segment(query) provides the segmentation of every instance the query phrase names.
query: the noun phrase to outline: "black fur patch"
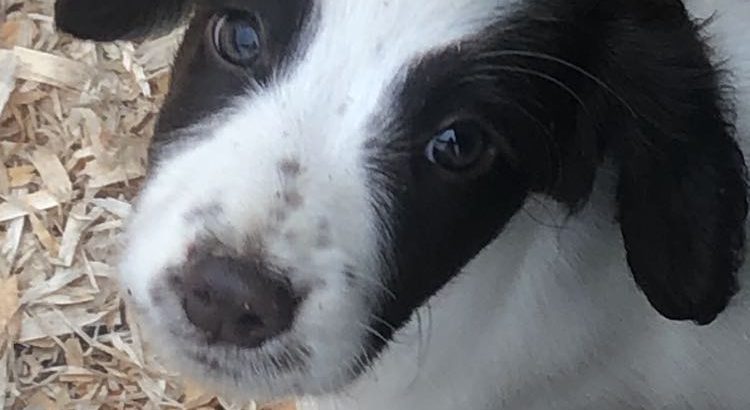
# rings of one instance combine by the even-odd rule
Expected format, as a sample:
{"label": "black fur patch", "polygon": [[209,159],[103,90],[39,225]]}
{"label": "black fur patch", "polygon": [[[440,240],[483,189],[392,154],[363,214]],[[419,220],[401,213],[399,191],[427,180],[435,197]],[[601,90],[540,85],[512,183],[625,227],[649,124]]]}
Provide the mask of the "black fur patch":
{"label": "black fur patch", "polygon": [[175,27],[179,21],[189,14],[193,2],[188,0],[57,0],[55,4],[55,21],[58,28],[79,38],[100,41],[111,41],[125,39],[130,39],[162,33]]}
{"label": "black fur patch", "polygon": [[[550,0],[533,2],[476,40],[427,58],[412,69],[402,93],[399,118],[389,119],[393,138],[387,143],[373,142],[373,185],[386,176],[390,183],[372,190],[388,190],[396,199],[392,211],[375,204],[393,238],[383,253],[393,264],[388,287],[396,297],[383,297],[379,321],[372,324],[380,335],[370,338],[373,354],[410,315],[453,277],[475,255],[494,238],[532,192],[547,194],[576,211],[588,199],[597,170],[605,158],[612,159],[620,169],[618,196],[620,220],[632,274],[654,308],[667,318],[706,324],[714,320],[737,290],[736,274],[744,247],[744,223],[747,212],[746,169],[733,134],[731,107],[724,100],[719,68],[712,64],[698,26],[689,19],[680,1],[570,1]],[[497,158],[493,171],[477,179],[459,181],[443,178],[423,156],[423,146],[449,116],[468,111],[492,126],[510,148],[510,154]]]}
{"label": "black fur patch", "polygon": [[[176,60],[173,80],[168,97],[161,111],[151,152],[157,159],[159,149],[181,135],[178,131],[195,124],[227,107],[233,98],[253,92],[257,85],[266,82],[271,74],[282,69],[287,60],[298,52],[298,44],[306,42],[299,37],[304,32],[303,27],[311,19],[312,3],[304,0],[280,1],[256,0],[252,1],[232,0],[205,0],[199,2]],[[262,27],[262,48],[260,61],[251,69],[241,70],[220,62],[211,42],[211,36],[206,33],[209,22],[213,16],[227,10],[245,10],[256,14]]]}

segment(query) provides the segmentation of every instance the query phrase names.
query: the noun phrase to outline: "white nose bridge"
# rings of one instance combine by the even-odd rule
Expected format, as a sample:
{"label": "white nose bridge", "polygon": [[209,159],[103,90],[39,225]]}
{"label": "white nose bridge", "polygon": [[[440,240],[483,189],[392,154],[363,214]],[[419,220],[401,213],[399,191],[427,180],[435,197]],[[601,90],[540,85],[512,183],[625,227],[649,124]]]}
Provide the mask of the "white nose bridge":
{"label": "white nose bridge", "polygon": [[431,0],[427,2],[407,0],[370,1],[352,0],[318,0],[318,20],[305,32],[301,33],[301,54],[290,63],[270,92],[271,99],[276,99],[278,112],[291,114],[289,120],[298,119],[299,130],[290,134],[323,136],[323,146],[335,149],[357,139],[367,121],[374,115],[388,116],[396,95],[387,95],[396,91],[408,68],[428,53],[447,47],[476,34],[494,20],[494,16],[507,6],[511,0]]}

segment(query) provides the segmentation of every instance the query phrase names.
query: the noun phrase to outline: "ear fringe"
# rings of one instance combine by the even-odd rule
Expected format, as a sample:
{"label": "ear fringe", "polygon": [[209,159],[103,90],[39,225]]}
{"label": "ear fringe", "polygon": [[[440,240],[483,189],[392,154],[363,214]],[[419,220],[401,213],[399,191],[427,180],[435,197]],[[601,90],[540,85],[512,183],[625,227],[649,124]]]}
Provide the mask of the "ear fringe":
{"label": "ear fringe", "polygon": [[[680,1],[631,0],[626,2],[572,2],[559,21],[575,21],[575,27],[544,23],[535,28],[558,41],[535,49],[535,55],[552,56],[546,65],[527,59],[524,68],[533,63],[537,72],[554,73],[553,78],[564,84],[572,99],[561,92],[555,100],[554,87],[547,88],[543,113],[555,127],[543,144],[551,154],[543,157],[528,148],[529,168],[534,171],[534,189],[551,196],[575,211],[589,196],[595,171],[604,157],[611,157],[619,168],[618,202],[621,226],[630,267],[635,280],[656,310],[669,319],[691,320],[704,325],[712,322],[726,307],[739,286],[736,277],[745,250],[745,225],[748,209],[747,167],[734,135],[732,106],[728,101],[720,67],[711,61],[711,53],[696,23],[692,22]],[[541,9],[540,15],[548,16],[554,11]],[[559,59],[568,65],[554,64]]]}

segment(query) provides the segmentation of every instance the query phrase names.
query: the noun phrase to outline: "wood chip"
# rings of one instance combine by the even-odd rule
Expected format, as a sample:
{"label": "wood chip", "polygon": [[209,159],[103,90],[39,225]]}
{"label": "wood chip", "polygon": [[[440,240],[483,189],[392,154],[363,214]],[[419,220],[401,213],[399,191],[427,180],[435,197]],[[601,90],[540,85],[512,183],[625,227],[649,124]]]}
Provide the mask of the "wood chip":
{"label": "wood chip", "polygon": [[91,81],[92,71],[90,67],[82,63],[70,59],[64,58],[48,53],[23,47],[17,46],[12,51],[18,62],[18,66],[16,72],[18,78],[59,87],[80,90],[84,90],[89,82]]}
{"label": "wood chip", "polygon": [[75,338],[71,338],[66,341],[64,345],[65,349],[65,353],[66,363],[70,366],[78,368],[84,368],[84,356],[80,341]]}
{"label": "wood chip", "polygon": [[7,174],[9,179],[8,184],[9,188],[16,188],[23,187],[27,185],[33,181],[36,175],[34,166],[28,165],[21,165],[8,169]]}
{"label": "wood chip", "polygon": [[[60,320],[60,313],[57,311],[47,311],[36,315],[32,315],[24,314],[21,325],[21,332],[18,341],[21,343],[26,343],[38,339],[52,337],[58,337],[74,333],[70,326],[66,322]],[[84,309],[80,308],[67,309],[63,314],[75,328],[79,329],[95,323],[105,316],[108,312],[88,312]]]}
{"label": "wood chip", "polygon": [[10,201],[7,196],[4,203],[0,203],[0,222],[4,222],[24,216],[28,215],[34,211],[42,211],[54,208],[60,205],[56,197],[47,191],[39,191],[32,194],[27,195],[14,201]]}
{"label": "wood chip", "polygon": [[9,360],[11,356],[12,349],[6,349],[0,357],[0,391],[4,392],[4,394],[0,394],[0,408],[5,409],[6,407],[6,395],[11,392],[11,387],[12,385],[8,378],[8,374]]}
{"label": "wood chip", "polygon": [[42,245],[53,257],[57,257],[59,253],[59,244],[57,240],[50,232],[42,221],[33,213],[29,213],[28,217],[32,228],[32,231]]}
{"label": "wood chip", "polygon": [[86,206],[84,203],[77,203],[73,208],[68,215],[68,219],[62,237],[59,256],[60,262],[63,266],[68,267],[72,265],[76,250],[84,232],[88,227],[105,212],[98,209],[87,215],[85,214]]}
{"label": "wood chip", "polygon": [[145,176],[145,171],[139,164],[131,162],[123,164],[119,164],[113,167],[104,164],[100,161],[95,160],[89,163],[82,172],[82,174],[90,176],[91,180],[89,184],[90,188],[101,188],[116,184],[125,182]]}
{"label": "wood chip", "polygon": [[47,396],[43,390],[39,390],[31,396],[25,409],[38,410],[53,410],[57,409],[57,405],[51,398]]}
{"label": "wood chip", "polygon": [[3,111],[15,86],[16,72],[17,62],[14,54],[6,50],[0,50],[0,111]]}
{"label": "wood chip", "polygon": [[3,259],[3,265],[0,274],[1,277],[6,277],[10,274],[17,256],[23,233],[25,226],[25,217],[19,217],[9,223],[4,240],[0,249]]}
{"label": "wood chip", "polygon": [[128,203],[114,198],[96,198],[91,201],[92,204],[107,211],[108,212],[122,219],[126,219],[129,215],[131,211],[132,206]]}
{"label": "wood chip", "polygon": [[297,407],[295,403],[291,402],[284,402],[280,403],[270,404],[260,407],[259,410],[297,410]]}
{"label": "wood chip", "polygon": [[45,147],[37,147],[32,154],[30,159],[40,176],[47,190],[55,196],[62,202],[67,202],[71,197],[73,191],[72,184],[66,171],[57,155],[49,149]]}
{"label": "wood chip", "polygon": [[83,276],[83,273],[79,271],[67,269],[58,269],[52,277],[46,280],[26,289],[21,299],[21,304],[28,304],[41,299],[49,295],[62,290],[75,281]]}
{"label": "wood chip", "polygon": [[7,328],[12,318],[15,314],[20,306],[19,302],[18,287],[18,280],[17,276],[12,276],[5,279],[0,279],[0,327],[3,333],[7,333]]}

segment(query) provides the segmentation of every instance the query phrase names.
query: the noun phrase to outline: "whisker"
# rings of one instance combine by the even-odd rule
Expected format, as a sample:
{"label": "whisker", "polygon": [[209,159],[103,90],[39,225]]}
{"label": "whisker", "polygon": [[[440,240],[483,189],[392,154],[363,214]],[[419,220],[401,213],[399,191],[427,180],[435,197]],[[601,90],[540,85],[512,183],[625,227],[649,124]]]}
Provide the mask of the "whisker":
{"label": "whisker", "polygon": [[[424,331],[425,338],[424,342],[420,341],[420,345],[423,345],[423,351],[420,350],[418,357],[418,365],[421,369],[426,360],[427,351],[429,348],[431,340],[433,327],[432,312],[432,306],[428,301],[425,306],[426,312],[426,320],[427,328],[425,332]],[[422,333],[420,330],[420,338]],[[421,322],[420,324],[420,328],[421,330]]]}
{"label": "whisker", "polygon": [[[355,358],[356,364],[360,367],[360,371],[366,371],[371,368],[372,364],[372,360],[370,359],[370,355],[365,345],[360,345],[360,349],[362,353],[361,355]],[[352,369],[352,376],[356,376],[356,372]]]}
{"label": "whisker", "polygon": [[589,113],[587,106],[580,96],[570,87],[558,79],[548,74],[538,71],[517,66],[503,65],[495,65],[483,67],[484,70],[494,70],[518,73],[520,74],[524,74],[540,78],[553,84],[558,86],[576,100],[581,107],[588,113]]}
{"label": "whisker", "polygon": [[370,318],[386,326],[391,332],[395,334],[397,330],[392,324],[378,315],[376,314],[369,314]]}
{"label": "whisker", "polygon": [[379,280],[375,278],[371,278],[363,275],[359,275],[354,272],[350,272],[357,280],[361,280],[365,283],[373,285],[384,292],[387,296],[391,298],[391,300],[396,300],[397,298],[396,294],[390,289],[384,283]]}
{"label": "whisker", "polygon": [[366,331],[380,340],[387,345],[391,342],[386,338],[379,332],[370,326],[361,322],[356,323]]}
{"label": "whisker", "polygon": [[515,50],[501,50],[499,51],[483,53],[480,57],[492,58],[506,56],[516,56],[534,58],[557,63],[573,70],[591,80],[615,98],[629,110],[632,116],[637,116],[637,114],[631,105],[618,93],[610,86],[600,78],[594,75],[580,66],[549,54],[531,51]]}

